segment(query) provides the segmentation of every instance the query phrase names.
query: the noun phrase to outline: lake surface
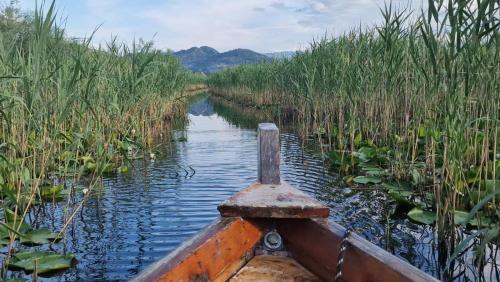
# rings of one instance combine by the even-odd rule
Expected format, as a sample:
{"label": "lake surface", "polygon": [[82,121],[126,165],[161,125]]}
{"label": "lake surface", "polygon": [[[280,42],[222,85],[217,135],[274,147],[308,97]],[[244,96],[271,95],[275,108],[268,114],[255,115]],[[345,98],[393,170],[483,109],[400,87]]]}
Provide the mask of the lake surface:
{"label": "lake surface", "polygon": [[[61,275],[40,280],[63,281],[120,281],[129,279],[152,263],[166,255],[217,217],[217,205],[228,197],[252,183],[257,178],[257,166],[256,121],[244,120],[222,106],[215,104],[205,95],[191,103],[189,114],[189,123],[184,129],[175,131],[176,141],[158,148],[158,155],[156,161],[144,160],[135,162],[135,167],[128,173],[105,179],[103,189],[94,191],[69,227],[64,241],[55,245],[55,250],[73,252],[78,259],[78,264]],[[304,148],[300,139],[292,132],[283,131],[281,135],[282,165],[282,177],[291,184],[315,196],[331,208],[331,220],[351,228],[369,240],[433,275],[439,275],[438,258],[433,242],[433,230],[429,227],[413,224],[405,218],[390,217],[391,212],[384,193],[378,190],[353,190],[344,186],[338,175],[327,171],[320,155],[312,149]],[[64,203],[46,204],[43,213],[37,221],[38,225],[57,230],[61,229]]]}

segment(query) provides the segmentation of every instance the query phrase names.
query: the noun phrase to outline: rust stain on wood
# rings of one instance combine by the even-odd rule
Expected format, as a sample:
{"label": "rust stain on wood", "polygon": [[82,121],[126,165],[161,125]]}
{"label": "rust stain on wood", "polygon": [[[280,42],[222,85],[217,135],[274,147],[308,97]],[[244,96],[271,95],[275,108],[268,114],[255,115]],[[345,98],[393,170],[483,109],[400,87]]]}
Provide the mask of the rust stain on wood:
{"label": "rust stain on wood", "polygon": [[239,218],[226,218],[218,221],[210,226],[197,236],[186,242],[173,253],[168,256],[146,270],[142,274],[133,280],[135,281],[225,281],[230,277],[247,262],[253,254],[253,248],[260,239],[265,228],[261,225]]}
{"label": "rust stain on wood", "polygon": [[237,216],[253,218],[327,218],[329,215],[329,208],[325,206],[312,197],[282,181],[282,183],[277,185],[262,184],[258,182],[254,183],[247,188],[237,193],[217,207],[220,213],[223,217],[232,217]]}
{"label": "rust stain on wood", "polygon": [[234,282],[253,281],[305,281],[321,281],[321,280],[293,259],[288,257],[263,255],[261,256],[256,256],[251,260],[232,278],[228,281]]}

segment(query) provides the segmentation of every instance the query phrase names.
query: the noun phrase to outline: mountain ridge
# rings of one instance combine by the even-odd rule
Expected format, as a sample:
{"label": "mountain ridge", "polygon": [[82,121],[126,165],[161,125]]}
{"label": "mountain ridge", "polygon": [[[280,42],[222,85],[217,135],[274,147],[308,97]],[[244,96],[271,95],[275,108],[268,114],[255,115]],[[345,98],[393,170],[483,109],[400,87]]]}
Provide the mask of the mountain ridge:
{"label": "mountain ridge", "polygon": [[248,49],[240,48],[235,49],[224,52],[220,52],[213,48],[208,46],[201,46],[199,47],[192,47],[188,49],[175,52],[172,54],[179,58],[185,67],[195,72],[211,73],[216,72],[229,67],[234,67],[243,64],[251,64],[273,60],[271,57]]}

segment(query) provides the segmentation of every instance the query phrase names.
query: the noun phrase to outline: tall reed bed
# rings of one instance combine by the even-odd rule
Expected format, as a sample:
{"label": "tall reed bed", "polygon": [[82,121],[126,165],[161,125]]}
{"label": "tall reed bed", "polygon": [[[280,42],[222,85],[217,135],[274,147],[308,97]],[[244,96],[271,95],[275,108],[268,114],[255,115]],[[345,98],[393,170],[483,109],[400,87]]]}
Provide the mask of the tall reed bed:
{"label": "tall reed bed", "polygon": [[499,154],[500,74],[499,2],[495,1],[457,0],[453,1],[429,0],[427,10],[417,17],[418,12],[396,10],[390,4],[381,10],[384,21],[381,25],[365,30],[355,30],[333,39],[314,41],[308,50],[298,53],[291,59],[253,65],[246,65],[216,73],[209,78],[210,87],[214,93],[250,106],[271,106],[279,109],[280,115],[291,116],[299,123],[303,136],[313,135],[329,146],[331,164],[347,175],[346,182],[368,184],[395,181],[384,185],[395,199],[414,207],[412,215],[415,220],[436,225],[440,240],[450,242],[444,253],[456,256],[454,227],[459,224],[465,225],[474,223],[487,242],[498,241],[500,216],[498,207],[500,170]]}
{"label": "tall reed bed", "polygon": [[[82,175],[86,175],[90,183],[94,183],[99,176],[106,173],[125,172],[131,159],[141,157],[152,148],[157,138],[167,138],[167,127],[184,116],[181,112],[185,106],[179,100],[192,75],[183,68],[178,60],[169,54],[155,50],[151,42],[138,41],[129,46],[114,39],[104,46],[94,47],[91,43],[92,38],[74,40],[66,38],[64,30],[57,22],[56,10],[53,3],[50,7],[39,7],[32,15],[22,16],[15,7],[9,6],[0,13],[0,194],[4,220],[0,228],[0,245],[12,245],[30,231],[26,226],[26,216],[35,204],[60,198],[68,183],[77,183]],[[69,221],[74,215],[68,213],[65,217]]]}

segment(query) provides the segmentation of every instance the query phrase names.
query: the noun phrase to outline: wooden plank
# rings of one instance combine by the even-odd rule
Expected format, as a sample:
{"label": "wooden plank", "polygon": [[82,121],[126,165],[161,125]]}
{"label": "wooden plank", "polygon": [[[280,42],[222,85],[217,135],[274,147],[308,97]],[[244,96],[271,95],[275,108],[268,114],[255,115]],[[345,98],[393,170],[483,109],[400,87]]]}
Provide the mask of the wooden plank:
{"label": "wooden plank", "polygon": [[255,246],[259,241],[263,233],[266,229],[266,225],[255,223],[239,218],[224,218],[218,220],[194,237],[183,244],[176,250],[141,273],[131,281],[225,281],[235,274],[253,255],[253,250]]}
{"label": "wooden plank", "polygon": [[[343,270],[346,277],[356,277],[350,281],[362,281],[373,280],[373,277],[377,277],[381,281],[439,281],[439,280],[415,267],[402,259],[391,254],[379,247],[373,244],[356,234],[354,234],[347,239],[351,247],[347,249]],[[364,269],[360,273],[359,269]]]}
{"label": "wooden plank", "polygon": [[266,218],[327,218],[329,215],[329,208],[325,206],[312,197],[282,181],[280,185],[266,185],[258,182],[254,183],[247,188],[237,193],[217,207],[222,217],[231,217]]}
{"label": "wooden plank", "polygon": [[321,227],[315,221],[309,220],[281,220],[277,226],[279,234],[282,236],[289,251],[292,252],[294,258],[305,267],[325,281],[334,281],[335,274],[338,257],[338,251],[343,233],[338,230],[330,230],[327,226]]}
{"label": "wooden plank", "polygon": [[271,123],[261,123],[258,127],[258,180],[263,184],[280,184],[280,151],[279,130],[275,124]]}
{"label": "wooden plank", "polygon": [[257,256],[252,259],[233,277],[228,281],[233,282],[256,281],[267,281],[271,282],[276,281],[321,281],[321,280],[290,257],[276,256],[263,255],[261,256]]}
{"label": "wooden plank", "polygon": [[[345,229],[339,225],[332,223],[328,226],[312,220],[299,220],[287,219],[278,222],[278,231],[284,239],[286,245],[298,262],[325,281],[335,281],[336,270],[340,245]],[[401,259],[396,257],[375,245],[355,234],[351,234],[348,239],[349,244],[345,256],[342,279],[346,281],[437,281],[438,280]]]}

